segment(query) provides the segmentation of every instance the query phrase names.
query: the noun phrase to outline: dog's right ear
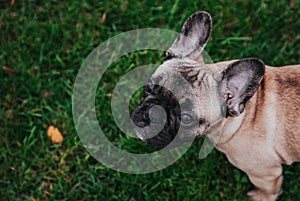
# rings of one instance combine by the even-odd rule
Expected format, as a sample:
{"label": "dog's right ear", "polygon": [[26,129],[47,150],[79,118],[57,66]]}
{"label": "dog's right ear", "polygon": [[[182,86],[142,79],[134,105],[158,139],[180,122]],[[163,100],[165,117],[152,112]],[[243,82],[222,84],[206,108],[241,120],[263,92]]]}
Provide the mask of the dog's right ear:
{"label": "dog's right ear", "polygon": [[165,60],[173,58],[179,58],[188,57],[194,60],[198,60],[201,55],[202,51],[210,38],[212,26],[212,20],[210,14],[204,11],[200,11],[202,12],[197,12],[191,15],[185,22],[183,26],[179,35],[167,51]]}
{"label": "dog's right ear", "polygon": [[248,58],[246,59],[242,59],[232,63],[222,72],[222,80],[221,82],[224,89],[222,96],[224,96],[226,103],[226,117],[231,116],[229,117],[234,117],[239,115],[243,112],[248,101],[254,94],[257,90],[260,85],[265,73],[265,67],[264,63],[260,60],[255,58]]}

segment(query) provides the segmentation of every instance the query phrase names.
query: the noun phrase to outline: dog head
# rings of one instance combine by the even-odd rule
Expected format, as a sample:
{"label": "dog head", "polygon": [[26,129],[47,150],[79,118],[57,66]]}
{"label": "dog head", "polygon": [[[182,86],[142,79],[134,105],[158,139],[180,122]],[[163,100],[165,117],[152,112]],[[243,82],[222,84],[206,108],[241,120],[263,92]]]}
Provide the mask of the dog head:
{"label": "dog head", "polygon": [[181,32],[166,53],[165,61],[158,68],[151,77],[148,84],[145,85],[141,103],[133,112],[131,116],[133,122],[136,126],[136,132],[139,138],[156,147],[161,148],[168,146],[172,147],[188,140],[194,140],[196,136],[202,135],[209,130],[214,123],[226,118],[237,116],[243,112],[247,102],[253,95],[256,91],[263,77],[264,71],[264,63],[257,59],[244,59],[232,63],[220,71],[215,69],[210,65],[204,64],[202,57],[202,52],[210,37],[212,26],[211,16],[206,12],[196,12],[187,19],[182,28]]}

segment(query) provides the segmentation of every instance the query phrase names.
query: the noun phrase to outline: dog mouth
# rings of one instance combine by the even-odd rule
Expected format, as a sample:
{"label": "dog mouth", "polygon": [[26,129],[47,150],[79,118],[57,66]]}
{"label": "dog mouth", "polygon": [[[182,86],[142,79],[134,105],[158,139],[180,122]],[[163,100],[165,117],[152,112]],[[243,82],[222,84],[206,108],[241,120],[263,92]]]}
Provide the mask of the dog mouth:
{"label": "dog mouth", "polygon": [[163,130],[156,134],[152,129],[149,133],[149,129],[137,128],[135,130],[137,137],[147,144],[148,144],[159,149],[165,148],[168,149],[177,147],[186,142],[194,141],[195,139],[195,137],[191,136],[185,136],[183,137],[177,133],[173,133],[167,132],[164,130]]}
{"label": "dog mouth", "polygon": [[145,141],[149,138],[147,137],[148,135],[142,130],[140,130],[136,128],[134,128],[134,130],[138,138],[144,142],[147,142]]}
{"label": "dog mouth", "polygon": [[131,115],[131,120],[134,125],[134,130],[138,138],[150,145],[159,148],[163,148],[172,142],[176,135],[178,131],[180,122],[179,121],[178,116],[180,116],[180,108],[179,103],[173,94],[162,86],[154,85],[156,86],[146,86],[144,89],[143,99],[141,104],[135,109]]}
{"label": "dog mouth", "polygon": [[143,127],[135,127],[134,130],[138,138],[144,142],[146,142],[150,139],[153,138],[161,132],[164,127],[164,123],[160,124],[158,124],[152,123],[151,126]]}
{"label": "dog mouth", "polygon": [[178,121],[173,111],[168,110],[161,105],[157,105],[146,103],[144,103],[134,111],[132,115],[132,121],[136,126],[134,130],[138,138],[150,145],[160,149],[170,144],[175,137],[178,131]]}
{"label": "dog mouth", "polygon": [[150,145],[160,149],[163,148],[172,148],[180,145],[185,142],[194,140],[197,135],[197,131],[199,124],[197,117],[193,111],[194,109],[191,100],[185,98],[180,105],[179,102],[172,92],[162,86],[156,85],[151,85],[149,86],[145,86],[141,104],[135,109],[131,115],[131,119],[134,126],[134,130],[138,138]]}
{"label": "dog mouth", "polygon": [[151,146],[155,147],[159,149],[166,148],[166,149],[173,148],[181,145],[182,143],[194,140],[196,135],[189,134],[194,131],[195,125],[186,129],[179,131],[181,126],[180,111],[178,114],[178,108],[168,108],[164,106],[160,105],[155,105],[143,102],[131,115],[133,125],[135,124],[134,130],[138,138]]}

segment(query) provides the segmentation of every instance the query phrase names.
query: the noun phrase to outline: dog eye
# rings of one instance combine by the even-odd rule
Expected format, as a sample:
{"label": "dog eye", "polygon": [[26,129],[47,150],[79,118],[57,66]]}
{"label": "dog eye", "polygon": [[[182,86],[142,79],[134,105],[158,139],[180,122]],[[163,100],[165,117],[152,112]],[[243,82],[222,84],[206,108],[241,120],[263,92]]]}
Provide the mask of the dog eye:
{"label": "dog eye", "polygon": [[192,124],[193,122],[193,117],[191,115],[187,114],[183,114],[181,117],[181,121],[183,124],[183,125],[187,126]]}
{"label": "dog eye", "polygon": [[148,82],[144,87],[144,95],[146,96],[152,93],[154,88],[154,84],[152,82]]}
{"label": "dog eye", "polygon": [[154,84],[151,82],[150,82],[146,85],[152,90],[154,88]]}

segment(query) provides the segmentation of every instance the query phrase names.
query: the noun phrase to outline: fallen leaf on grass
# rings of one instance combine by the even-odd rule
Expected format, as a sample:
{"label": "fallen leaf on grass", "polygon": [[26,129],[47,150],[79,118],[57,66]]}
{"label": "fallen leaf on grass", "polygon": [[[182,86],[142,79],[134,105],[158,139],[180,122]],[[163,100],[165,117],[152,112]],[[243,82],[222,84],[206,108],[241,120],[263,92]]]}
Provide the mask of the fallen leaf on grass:
{"label": "fallen leaf on grass", "polygon": [[107,14],[105,11],[103,15],[102,16],[102,17],[100,21],[100,24],[104,24],[106,20]]}
{"label": "fallen leaf on grass", "polygon": [[63,136],[59,130],[59,129],[51,125],[48,127],[47,134],[48,138],[54,143],[57,144],[62,142],[63,140]]}
{"label": "fallen leaf on grass", "polygon": [[289,7],[290,6],[292,8],[296,7],[295,6],[295,0],[291,0],[290,3]]}
{"label": "fallen leaf on grass", "polygon": [[13,69],[6,66],[2,66],[2,69],[6,72],[10,74],[17,75],[17,72]]}
{"label": "fallen leaf on grass", "polygon": [[42,91],[42,96],[45,98],[49,98],[53,96],[54,95],[53,92],[47,90],[43,90],[45,91]]}
{"label": "fallen leaf on grass", "polygon": [[16,168],[12,166],[9,168],[13,171],[16,171]]}

